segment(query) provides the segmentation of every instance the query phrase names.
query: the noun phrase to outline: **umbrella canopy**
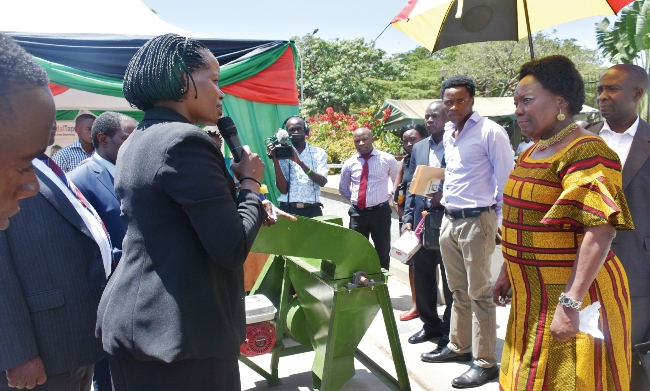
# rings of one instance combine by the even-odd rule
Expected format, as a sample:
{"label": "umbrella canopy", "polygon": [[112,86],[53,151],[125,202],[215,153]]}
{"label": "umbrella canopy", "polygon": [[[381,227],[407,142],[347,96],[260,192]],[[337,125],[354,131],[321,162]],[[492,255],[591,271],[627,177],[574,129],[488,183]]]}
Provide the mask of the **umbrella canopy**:
{"label": "umbrella canopy", "polygon": [[631,2],[631,0],[411,0],[393,20],[391,24],[432,52],[456,45],[475,42],[512,40],[517,41],[535,32],[560,24],[588,17],[618,13],[622,8]]}

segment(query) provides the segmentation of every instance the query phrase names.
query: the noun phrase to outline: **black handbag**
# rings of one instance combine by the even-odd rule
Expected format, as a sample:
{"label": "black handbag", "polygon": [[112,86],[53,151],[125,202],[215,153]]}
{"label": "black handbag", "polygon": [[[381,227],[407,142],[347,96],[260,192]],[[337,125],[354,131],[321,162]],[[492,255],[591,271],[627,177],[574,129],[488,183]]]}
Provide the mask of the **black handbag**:
{"label": "black handbag", "polygon": [[424,228],[421,239],[423,247],[430,250],[439,250],[440,248],[439,237],[440,239],[440,232],[444,210],[430,210],[424,218],[425,219]]}

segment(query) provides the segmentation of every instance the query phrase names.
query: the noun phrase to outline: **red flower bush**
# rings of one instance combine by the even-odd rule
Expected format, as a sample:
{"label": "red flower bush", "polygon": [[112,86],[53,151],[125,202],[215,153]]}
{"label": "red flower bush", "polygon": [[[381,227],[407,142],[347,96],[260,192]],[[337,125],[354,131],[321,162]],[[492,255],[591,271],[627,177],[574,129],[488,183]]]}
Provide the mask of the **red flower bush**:
{"label": "red flower bush", "polygon": [[392,133],[384,131],[384,125],[391,112],[390,108],[384,109],[381,119],[377,119],[373,113],[377,112],[377,108],[373,107],[360,111],[355,115],[351,115],[335,112],[333,108],[328,107],[324,114],[318,114],[308,119],[311,131],[309,142],[324,149],[328,157],[328,163],[342,163],[356,153],[352,137],[352,132],[360,127],[371,129],[375,139],[374,148],[395,154],[399,153],[401,149],[401,140]]}

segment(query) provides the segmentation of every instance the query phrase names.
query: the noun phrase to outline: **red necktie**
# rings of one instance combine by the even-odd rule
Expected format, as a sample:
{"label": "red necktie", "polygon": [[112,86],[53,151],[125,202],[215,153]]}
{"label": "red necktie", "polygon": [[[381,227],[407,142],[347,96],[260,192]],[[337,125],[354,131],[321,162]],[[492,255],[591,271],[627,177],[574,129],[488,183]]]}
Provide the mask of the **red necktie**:
{"label": "red necktie", "polygon": [[362,167],[362,171],[361,175],[359,188],[357,200],[357,207],[362,210],[366,208],[366,197],[367,187],[369,172],[369,165],[368,160],[373,156],[370,154],[368,155],[359,155],[365,160]]}

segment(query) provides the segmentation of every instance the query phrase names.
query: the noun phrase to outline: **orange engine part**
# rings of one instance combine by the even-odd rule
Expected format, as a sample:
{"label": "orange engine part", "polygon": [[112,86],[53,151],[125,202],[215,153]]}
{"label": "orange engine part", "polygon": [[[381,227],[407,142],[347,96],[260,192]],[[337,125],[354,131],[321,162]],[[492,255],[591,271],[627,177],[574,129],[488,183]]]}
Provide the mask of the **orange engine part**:
{"label": "orange engine part", "polygon": [[275,326],[269,322],[262,322],[260,323],[251,324],[246,326],[246,340],[240,347],[240,353],[245,356],[250,357],[266,354],[272,350],[276,341]]}

